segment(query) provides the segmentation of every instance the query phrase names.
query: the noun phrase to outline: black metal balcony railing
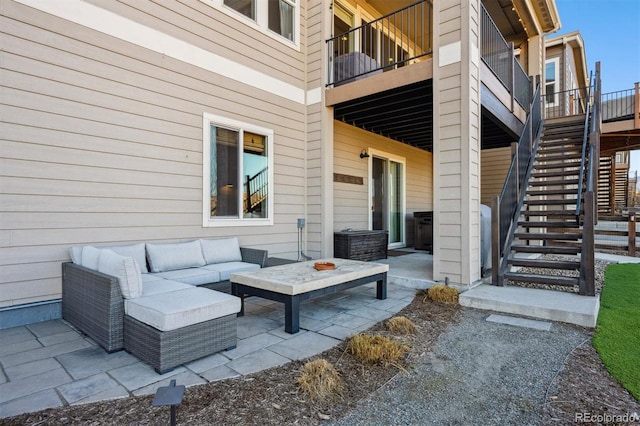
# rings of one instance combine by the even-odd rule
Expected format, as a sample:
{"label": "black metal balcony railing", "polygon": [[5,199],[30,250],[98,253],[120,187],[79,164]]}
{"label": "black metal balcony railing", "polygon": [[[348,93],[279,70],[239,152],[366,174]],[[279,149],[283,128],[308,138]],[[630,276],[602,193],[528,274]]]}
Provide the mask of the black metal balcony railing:
{"label": "black metal balcony railing", "polygon": [[335,85],[355,80],[363,76],[398,68],[420,60],[426,56],[432,54],[432,6],[430,0],[422,0],[344,33],[335,36],[327,41],[329,63],[328,72],[328,85]]}
{"label": "black metal balcony railing", "polygon": [[589,104],[593,102],[592,95],[588,95],[593,92],[592,87],[583,87],[574,89],[551,93],[547,93],[541,98],[545,109],[545,118],[559,118],[568,116],[585,114]]}
{"label": "black metal balcony railing", "polygon": [[636,96],[636,89],[630,89],[607,93],[602,95],[601,106],[602,110],[601,112],[602,120],[607,122],[633,119],[638,110],[635,104]]}
{"label": "black metal balcony railing", "polygon": [[481,11],[481,24],[480,22],[481,34],[480,40],[481,46],[481,57],[483,61],[509,92],[520,106],[526,110],[528,109],[531,102],[531,80],[515,56],[514,48],[512,43],[507,43],[497,26],[483,5]]}

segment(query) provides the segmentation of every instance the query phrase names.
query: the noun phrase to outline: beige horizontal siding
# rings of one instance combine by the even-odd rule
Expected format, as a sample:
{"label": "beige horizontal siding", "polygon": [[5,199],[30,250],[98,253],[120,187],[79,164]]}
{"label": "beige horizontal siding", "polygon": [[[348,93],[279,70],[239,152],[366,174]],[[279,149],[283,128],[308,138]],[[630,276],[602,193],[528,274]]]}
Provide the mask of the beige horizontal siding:
{"label": "beige horizontal siding", "polygon": [[[270,255],[297,256],[296,218],[305,216],[306,177],[306,106],[210,72],[8,0],[1,0],[3,14],[0,18],[0,73],[0,132],[3,141],[0,153],[0,308],[61,297],[60,263],[67,260],[70,246],[90,244],[102,246],[148,241],[181,241],[199,238],[238,236],[242,245],[269,249]],[[202,115],[204,111],[275,130],[274,226],[202,228]],[[201,2],[128,2],[94,1],[98,5],[156,29],[300,87],[304,88],[304,54],[255,31],[247,31],[244,25]],[[230,50],[236,44],[241,55]]]}
{"label": "beige horizontal siding", "polygon": [[511,147],[487,149],[481,151],[481,203],[486,205],[491,206],[493,196],[501,193],[510,164],[511,160]]}
{"label": "beige horizontal siding", "polygon": [[413,213],[417,211],[433,211],[433,159],[431,153],[363,130],[336,120],[334,138],[335,147],[334,164],[334,172],[363,178],[363,185],[335,182],[334,187],[334,230],[338,231],[346,228],[359,229],[368,229],[370,208],[369,204],[368,161],[359,157],[360,152],[364,149],[372,149],[384,152],[395,156],[404,157],[406,161],[406,240],[408,244],[413,244]]}

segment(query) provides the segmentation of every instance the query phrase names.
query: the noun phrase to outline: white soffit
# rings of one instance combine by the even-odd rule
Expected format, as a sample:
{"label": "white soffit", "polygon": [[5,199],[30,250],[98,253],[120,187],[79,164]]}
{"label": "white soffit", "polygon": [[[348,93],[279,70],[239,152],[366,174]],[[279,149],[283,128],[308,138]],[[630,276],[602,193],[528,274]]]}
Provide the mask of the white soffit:
{"label": "white soffit", "polygon": [[319,95],[314,92],[320,88],[311,90],[307,93],[302,89],[196,46],[174,37],[124,17],[81,0],[15,0],[20,3],[72,22],[162,54],[239,82],[276,95],[300,104],[310,104],[307,100],[316,99],[319,103]]}

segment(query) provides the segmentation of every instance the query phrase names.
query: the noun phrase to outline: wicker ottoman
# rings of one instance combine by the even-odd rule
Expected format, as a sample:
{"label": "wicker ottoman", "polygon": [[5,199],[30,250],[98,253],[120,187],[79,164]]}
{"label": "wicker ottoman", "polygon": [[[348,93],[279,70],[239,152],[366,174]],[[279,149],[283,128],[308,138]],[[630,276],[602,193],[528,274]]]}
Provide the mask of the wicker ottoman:
{"label": "wicker ottoman", "polygon": [[241,307],[240,299],[231,295],[201,288],[191,288],[125,300],[124,333],[124,349],[152,366],[156,372],[162,374],[180,365],[226,349],[234,348],[237,343],[237,315]]}
{"label": "wicker ottoman", "polygon": [[129,316],[124,316],[124,341],[125,349],[154,368],[159,374],[163,374],[182,364],[213,354],[219,351],[236,348],[237,338],[236,314],[226,316],[170,331],[162,332]]}

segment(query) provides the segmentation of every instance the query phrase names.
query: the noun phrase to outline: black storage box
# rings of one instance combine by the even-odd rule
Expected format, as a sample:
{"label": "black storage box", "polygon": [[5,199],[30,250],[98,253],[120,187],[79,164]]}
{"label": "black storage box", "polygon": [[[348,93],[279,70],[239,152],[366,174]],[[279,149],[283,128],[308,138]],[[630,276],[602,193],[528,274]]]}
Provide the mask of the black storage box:
{"label": "black storage box", "polygon": [[432,253],[433,251],[433,211],[426,211],[424,212],[414,212],[415,233],[414,240],[415,238],[414,245],[415,249],[420,250],[426,250]]}
{"label": "black storage box", "polygon": [[346,231],[334,232],[334,257],[356,260],[367,261],[387,258],[388,235],[388,231],[368,230],[360,231]]}

